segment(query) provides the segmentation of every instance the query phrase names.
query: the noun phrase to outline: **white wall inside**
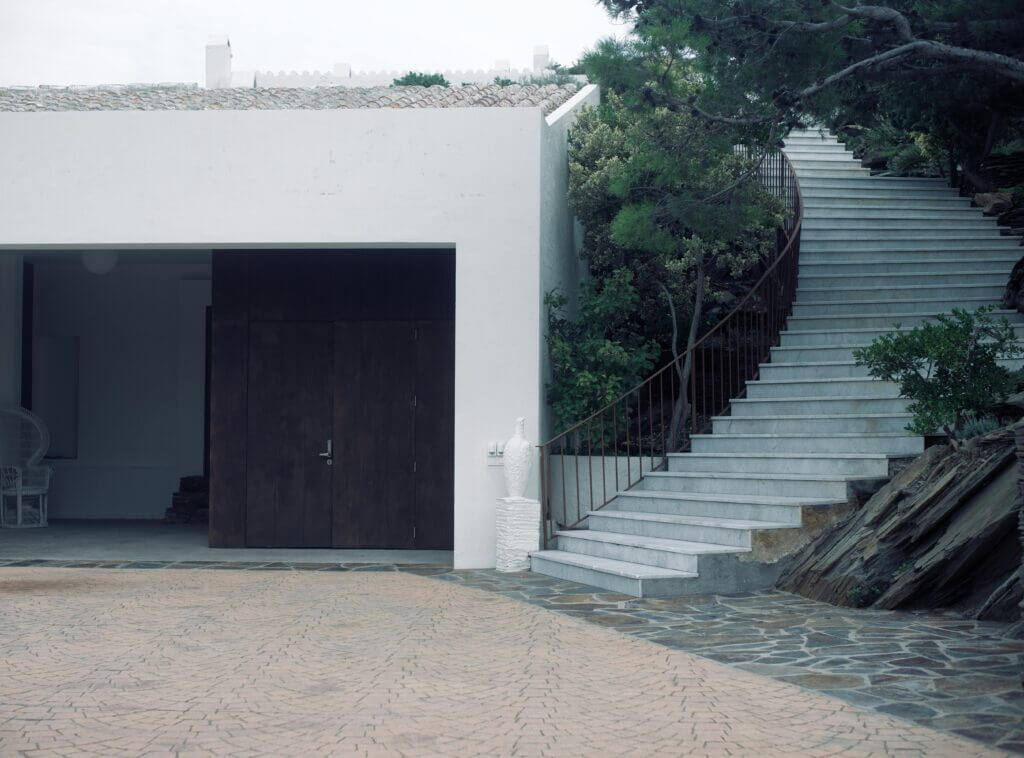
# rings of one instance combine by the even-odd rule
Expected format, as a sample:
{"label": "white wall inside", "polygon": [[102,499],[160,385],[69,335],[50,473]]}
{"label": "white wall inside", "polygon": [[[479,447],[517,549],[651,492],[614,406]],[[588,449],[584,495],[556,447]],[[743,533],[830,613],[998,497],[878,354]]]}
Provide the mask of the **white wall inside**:
{"label": "white wall inside", "polygon": [[72,460],[54,460],[55,474],[51,487],[50,518],[161,519],[180,476],[202,473],[205,363],[205,309],[210,301],[209,264],[168,262],[123,262],[107,275],[88,274],[74,253],[67,253],[67,262],[51,259],[35,263],[34,332],[42,337],[77,337],[79,342],[78,457]]}

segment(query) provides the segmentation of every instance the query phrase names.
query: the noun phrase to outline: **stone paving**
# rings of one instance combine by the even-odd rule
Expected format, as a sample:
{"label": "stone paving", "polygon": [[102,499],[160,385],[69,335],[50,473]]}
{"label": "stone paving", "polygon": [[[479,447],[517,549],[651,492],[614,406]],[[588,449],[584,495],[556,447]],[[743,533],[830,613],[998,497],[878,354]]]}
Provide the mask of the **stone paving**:
{"label": "stone paving", "polygon": [[742,595],[641,600],[531,573],[500,574],[494,571],[453,571],[439,575],[442,580],[487,590],[675,649],[680,649],[779,681],[819,691],[876,712],[899,716],[923,725],[975,739],[1011,752],[1024,753],[1024,641],[1003,638],[1004,624],[966,620],[953,615],[844,609],[783,592],[769,591]]}
{"label": "stone paving", "polygon": [[[799,687],[613,631],[623,623],[590,624],[469,586],[487,575],[470,572],[440,574],[447,582],[396,571],[304,571],[124,570],[28,566],[0,569],[0,649],[6,674],[0,678],[0,755],[522,755],[967,756],[997,754],[984,746]],[[562,605],[598,605],[607,599],[564,601]]]}

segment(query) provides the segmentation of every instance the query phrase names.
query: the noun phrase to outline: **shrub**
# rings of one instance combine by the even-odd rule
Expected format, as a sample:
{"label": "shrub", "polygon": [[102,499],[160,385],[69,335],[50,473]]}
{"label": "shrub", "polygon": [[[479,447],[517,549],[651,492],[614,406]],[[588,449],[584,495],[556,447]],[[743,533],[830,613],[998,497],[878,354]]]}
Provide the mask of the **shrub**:
{"label": "shrub", "polygon": [[995,305],[968,312],[959,308],[906,332],[898,331],[880,336],[867,347],[855,350],[853,355],[859,364],[868,366],[871,376],[898,384],[902,395],[912,400],[908,408],[914,416],[907,429],[919,435],[931,434],[941,429],[954,441],[962,437],[965,425],[970,419],[984,416],[987,410],[1014,389],[1016,376],[998,361],[1021,356],[1024,352],[1016,340],[1013,328],[1006,318],[995,320],[989,315]]}
{"label": "shrub", "polygon": [[544,297],[548,311],[548,342],[552,379],[548,387],[548,398],[557,420],[558,432],[563,430],[611,402],[640,381],[652,368],[659,352],[654,342],[639,335],[629,321],[638,297],[631,273],[623,268],[602,282],[588,281],[581,294],[578,318],[568,318],[565,314],[568,299],[560,291],[552,291]]}
{"label": "shrub", "polygon": [[426,86],[424,87],[437,86],[447,87],[451,85],[442,74],[435,73],[431,74],[416,72],[409,72],[404,76],[394,79],[391,86],[395,87],[406,86]]}

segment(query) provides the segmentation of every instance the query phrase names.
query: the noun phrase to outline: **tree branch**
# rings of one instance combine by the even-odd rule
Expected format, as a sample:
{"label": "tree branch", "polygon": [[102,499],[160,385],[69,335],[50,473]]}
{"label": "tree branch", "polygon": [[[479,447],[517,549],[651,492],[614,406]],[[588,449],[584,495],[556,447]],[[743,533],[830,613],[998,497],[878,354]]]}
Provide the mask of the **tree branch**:
{"label": "tree branch", "polygon": [[907,18],[895,9],[883,6],[861,5],[850,8],[841,5],[834,0],[830,0],[829,4],[832,8],[849,16],[867,19],[884,23],[893,27],[904,42],[913,42],[917,39]]}

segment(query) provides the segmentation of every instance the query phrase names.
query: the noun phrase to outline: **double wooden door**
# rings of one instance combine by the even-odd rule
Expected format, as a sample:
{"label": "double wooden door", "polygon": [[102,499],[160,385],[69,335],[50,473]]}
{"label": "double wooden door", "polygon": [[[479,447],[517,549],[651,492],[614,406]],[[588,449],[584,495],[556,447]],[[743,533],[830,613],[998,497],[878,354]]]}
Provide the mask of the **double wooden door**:
{"label": "double wooden door", "polygon": [[454,329],[453,321],[349,321],[341,322],[251,322],[249,329],[246,544],[253,547],[301,547],[450,549],[453,541]]}

